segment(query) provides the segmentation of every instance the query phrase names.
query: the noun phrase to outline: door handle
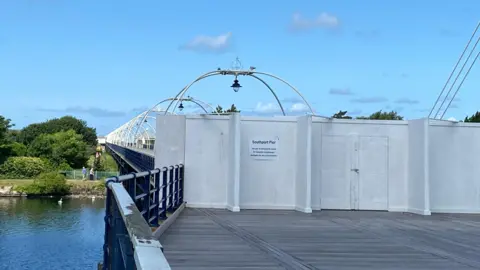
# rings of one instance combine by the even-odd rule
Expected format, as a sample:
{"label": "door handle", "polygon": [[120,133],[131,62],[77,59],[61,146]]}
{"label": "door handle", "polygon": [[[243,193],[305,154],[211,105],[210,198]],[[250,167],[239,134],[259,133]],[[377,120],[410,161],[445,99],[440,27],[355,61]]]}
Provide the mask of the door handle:
{"label": "door handle", "polygon": [[359,169],[357,168],[353,169],[350,170],[353,171],[357,173],[359,172]]}

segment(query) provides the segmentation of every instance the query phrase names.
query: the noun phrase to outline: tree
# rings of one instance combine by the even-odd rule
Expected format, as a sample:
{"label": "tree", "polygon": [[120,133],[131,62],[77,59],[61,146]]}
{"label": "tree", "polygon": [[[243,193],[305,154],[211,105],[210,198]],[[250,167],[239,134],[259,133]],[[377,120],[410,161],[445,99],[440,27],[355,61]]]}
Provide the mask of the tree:
{"label": "tree", "polygon": [[230,108],[226,110],[224,109],[219,105],[218,105],[212,113],[213,114],[229,114],[235,112],[240,112],[234,104],[232,104]]}
{"label": "tree", "polygon": [[74,130],[77,134],[82,135],[82,140],[86,142],[89,146],[96,146],[97,142],[96,130],[94,128],[88,127],[85,121],[76,118],[71,116],[64,116],[64,117],[52,119],[45,122],[30,125],[22,129],[19,136],[19,140],[26,145],[28,145],[33,142],[36,138],[42,134],[53,134],[58,132],[70,130]]}
{"label": "tree", "polygon": [[469,117],[465,117],[464,122],[476,122],[476,123],[480,122],[480,113],[478,110],[476,113]]}
{"label": "tree", "polygon": [[332,117],[332,118],[343,119],[352,119],[352,117],[347,115],[346,116],[347,112],[348,111],[342,111],[340,110],[339,112],[335,113]]}
{"label": "tree", "polygon": [[357,117],[357,119],[361,119],[380,120],[403,120],[403,116],[398,115],[398,114],[396,111],[384,112],[381,110],[374,113],[367,117]]}
{"label": "tree", "polygon": [[19,138],[21,131],[19,130],[9,129],[7,133],[7,136],[8,140],[15,142],[20,142],[20,138]]}
{"label": "tree", "polygon": [[58,166],[65,163],[74,168],[80,168],[86,164],[89,154],[87,143],[83,141],[82,135],[78,134],[73,130],[66,131],[63,131],[52,134],[42,134],[32,141],[28,148],[28,154],[35,157],[46,158],[51,161],[54,165]]}
{"label": "tree", "polygon": [[11,125],[11,120],[4,117],[0,115],[0,144],[5,144],[7,141],[8,137],[8,133],[9,129],[14,125],[12,123]]}
{"label": "tree", "polygon": [[0,116],[0,164],[2,164],[11,154],[11,148],[9,144],[10,140],[9,141],[8,131],[13,125],[12,123],[11,125],[11,120],[6,118],[2,116]]}

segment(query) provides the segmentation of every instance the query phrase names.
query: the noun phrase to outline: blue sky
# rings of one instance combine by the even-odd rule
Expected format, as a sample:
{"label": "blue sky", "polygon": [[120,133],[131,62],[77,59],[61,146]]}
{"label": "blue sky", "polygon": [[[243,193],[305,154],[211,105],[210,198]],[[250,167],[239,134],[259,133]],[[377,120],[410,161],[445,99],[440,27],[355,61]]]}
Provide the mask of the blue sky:
{"label": "blue sky", "polygon": [[[20,128],[31,123],[69,114],[84,119],[102,135],[107,133],[137,113],[176,93],[201,74],[219,68],[230,68],[237,55],[245,68],[255,66],[257,70],[272,73],[284,78],[299,89],[320,115],[331,115],[339,110],[347,110],[353,115],[367,115],[378,110],[397,110],[409,119],[426,116],[469,38],[479,19],[480,1],[397,1],[238,1],[139,1],[105,1],[20,0],[0,1],[0,114],[10,118]],[[219,104],[225,107],[234,103],[246,113],[269,114],[278,111],[273,98],[262,84],[251,78],[239,78],[243,88],[236,94],[230,88],[233,78],[220,76],[201,81],[190,89],[189,95],[214,105]],[[446,117],[461,118],[478,110],[480,68],[477,64],[472,70]],[[289,87],[268,79],[291,113],[300,113],[304,108]]]}

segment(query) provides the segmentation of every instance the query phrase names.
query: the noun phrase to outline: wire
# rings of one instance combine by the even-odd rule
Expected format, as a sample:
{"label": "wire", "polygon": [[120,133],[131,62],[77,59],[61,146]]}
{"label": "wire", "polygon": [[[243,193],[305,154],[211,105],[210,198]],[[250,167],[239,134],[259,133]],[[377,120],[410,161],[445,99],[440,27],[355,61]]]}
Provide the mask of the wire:
{"label": "wire", "polygon": [[[441,118],[442,120],[446,112],[449,108],[453,100],[466,79],[472,68],[476,62],[480,55],[480,51],[479,51],[473,61],[466,73],[460,84],[456,90],[452,98],[447,106],[447,107],[441,116],[440,120]],[[479,39],[480,41],[480,38]]]}
{"label": "wire", "polygon": [[445,102],[448,98],[459,77],[460,77],[462,72],[464,69],[477,46],[480,41],[480,36],[479,36],[474,46],[470,52],[463,65],[451,86],[439,108],[438,109],[437,113],[436,113],[434,118],[437,118],[438,115]]}
{"label": "wire", "polygon": [[428,116],[429,119],[439,101],[452,77],[460,62],[468,48],[475,35],[478,30],[480,26],[480,20],[471,36],[469,41],[463,51],[454,68],[450,74],[450,75],[443,88],[441,92],[438,96]]}

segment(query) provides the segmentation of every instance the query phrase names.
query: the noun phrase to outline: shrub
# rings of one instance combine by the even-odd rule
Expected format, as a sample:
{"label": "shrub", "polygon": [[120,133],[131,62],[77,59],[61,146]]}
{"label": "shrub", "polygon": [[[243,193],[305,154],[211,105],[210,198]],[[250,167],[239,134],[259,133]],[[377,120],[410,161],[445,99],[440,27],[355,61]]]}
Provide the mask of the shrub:
{"label": "shrub", "polygon": [[14,143],[10,144],[11,148],[12,155],[20,157],[21,156],[25,156],[27,152],[27,148],[24,144],[16,142],[12,142]]}
{"label": "shrub", "polygon": [[18,179],[25,178],[30,178],[35,177],[44,172],[48,171],[51,167],[45,161],[39,158],[31,157],[9,157],[0,167],[0,175],[6,176],[6,177]]}
{"label": "shrub", "polygon": [[72,170],[72,168],[68,163],[64,162],[60,163],[56,168],[57,170],[62,171],[68,171]]}
{"label": "shrub", "polygon": [[70,185],[68,185],[64,176],[60,174],[53,172],[47,173],[42,173],[35,179],[33,183],[25,186],[21,186],[17,188],[17,191],[25,193],[28,195],[64,195],[70,193]]}

